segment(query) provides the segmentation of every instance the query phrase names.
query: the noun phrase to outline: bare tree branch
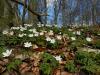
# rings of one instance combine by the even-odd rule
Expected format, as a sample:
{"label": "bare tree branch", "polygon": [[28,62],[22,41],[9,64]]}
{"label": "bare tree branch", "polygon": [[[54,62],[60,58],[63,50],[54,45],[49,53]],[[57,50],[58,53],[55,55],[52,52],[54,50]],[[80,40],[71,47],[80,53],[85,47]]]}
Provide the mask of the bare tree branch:
{"label": "bare tree branch", "polygon": [[34,11],[32,11],[32,9],[27,5],[24,6],[24,4],[23,3],[16,0],[11,0],[11,1],[16,3],[25,7],[26,9],[27,7],[28,12],[29,11],[33,14],[37,16],[48,16],[48,14],[44,13],[46,14],[41,14]]}

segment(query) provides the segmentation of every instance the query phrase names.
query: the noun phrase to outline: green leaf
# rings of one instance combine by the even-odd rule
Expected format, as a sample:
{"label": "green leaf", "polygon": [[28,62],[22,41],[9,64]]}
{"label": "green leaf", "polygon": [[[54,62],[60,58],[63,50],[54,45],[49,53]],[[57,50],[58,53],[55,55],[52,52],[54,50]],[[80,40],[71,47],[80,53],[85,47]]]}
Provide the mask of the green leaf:
{"label": "green leaf", "polygon": [[79,70],[77,68],[75,65],[73,60],[70,60],[66,63],[65,68],[66,70],[67,68],[68,72],[72,72],[73,73]]}
{"label": "green leaf", "polygon": [[42,71],[43,75],[50,75],[52,71],[52,68],[49,63],[42,63],[40,66],[40,70]]}

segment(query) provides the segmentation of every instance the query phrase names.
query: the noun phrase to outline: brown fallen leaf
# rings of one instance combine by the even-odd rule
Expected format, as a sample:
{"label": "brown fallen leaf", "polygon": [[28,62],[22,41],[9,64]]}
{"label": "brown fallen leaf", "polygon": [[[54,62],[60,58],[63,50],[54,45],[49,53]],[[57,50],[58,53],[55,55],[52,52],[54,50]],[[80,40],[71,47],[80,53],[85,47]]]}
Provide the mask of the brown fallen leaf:
{"label": "brown fallen leaf", "polygon": [[20,75],[36,75],[31,72],[26,72]]}
{"label": "brown fallen leaf", "polygon": [[25,58],[26,57],[22,54],[18,54],[15,56],[15,60],[16,59],[24,60]]}
{"label": "brown fallen leaf", "polygon": [[41,55],[44,53],[42,52],[34,52],[34,53],[30,58],[31,61],[40,61],[41,59]]}
{"label": "brown fallen leaf", "polygon": [[64,52],[64,53],[66,60],[69,59],[74,59],[75,55],[74,53],[68,52]]}
{"label": "brown fallen leaf", "polygon": [[1,73],[1,75],[9,75],[9,72],[7,71],[3,72],[5,73]]}
{"label": "brown fallen leaf", "polygon": [[2,60],[6,63],[5,64],[9,63],[9,59],[4,59]]}
{"label": "brown fallen leaf", "polygon": [[0,73],[3,73],[6,69],[7,68],[0,65]]}
{"label": "brown fallen leaf", "polygon": [[33,44],[32,48],[34,49],[38,48],[38,46],[34,44]]}
{"label": "brown fallen leaf", "polygon": [[61,65],[65,65],[66,63],[66,61],[62,61],[58,63]]}
{"label": "brown fallen leaf", "polygon": [[32,71],[34,75],[40,75],[39,68],[40,67],[32,67]]}
{"label": "brown fallen leaf", "polygon": [[60,73],[62,74],[60,75],[75,75],[73,73],[69,73],[64,71]]}
{"label": "brown fallen leaf", "polygon": [[21,72],[22,74],[26,72],[30,71],[31,67],[25,67],[25,68],[21,70]]}
{"label": "brown fallen leaf", "polygon": [[26,66],[27,68],[28,64],[24,62],[20,65],[20,70],[23,70]]}
{"label": "brown fallen leaf", "polygon": [[53,75],[61,75],[61,70],[60,69],[56,69],[55,71],[54,69]]}
{"label": "brown fallen leaf", "polygon": [[17,72],[13,71],[12,71],[8,74],[11,75],[18,75]]}
{"label": "brown fallen leaf", "polygon": [[10,61],[7,59],[2,59],[4,60],[0,60],[0,65],[4,66],[5,65]]}
{"label": "brown fallen leaf", "polygon": [[0,60],[0,65],[4,66],[5,64],[5,62]]}
{"label": "brown fallen leaf", "polygon": [[44,48],[40,47],[33,50],[41,52],[46,50],[46,48]]}

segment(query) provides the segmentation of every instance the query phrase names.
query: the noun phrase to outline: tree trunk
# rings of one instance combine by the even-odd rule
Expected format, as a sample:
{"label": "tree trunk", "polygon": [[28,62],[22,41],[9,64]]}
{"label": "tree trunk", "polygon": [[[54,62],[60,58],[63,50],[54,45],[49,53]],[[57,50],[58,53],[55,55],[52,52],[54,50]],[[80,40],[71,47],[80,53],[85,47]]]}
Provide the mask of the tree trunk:
{"label": "tree trunk", "polygon": [[27,0],[24,0],[24,5],[23,10],[22,21],[22,26],[24,26],[25,21],[26,9],[25,7],[27,3]]}

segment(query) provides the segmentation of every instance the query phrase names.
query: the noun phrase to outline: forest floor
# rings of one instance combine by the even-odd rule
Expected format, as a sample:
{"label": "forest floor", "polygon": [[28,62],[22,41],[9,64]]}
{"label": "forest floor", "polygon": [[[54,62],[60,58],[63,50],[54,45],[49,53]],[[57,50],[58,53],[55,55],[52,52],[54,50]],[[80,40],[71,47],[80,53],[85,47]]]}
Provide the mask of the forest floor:
{"label": "forest floor", "polygon": [[100,75],[100,28],[99,26],[87,27],[62,27],[60,28],[56,26],[52,26],[48,25],[45,26],[41,24],[36,25],[38,26],[33,27],[33,25],[29,24],[25,24],[25,26],[24,27],[20,26],[16,27],[12,27],[9,29],[4,29],[0,35],[0,42],[1,40],[0,47],[0,75]]}

